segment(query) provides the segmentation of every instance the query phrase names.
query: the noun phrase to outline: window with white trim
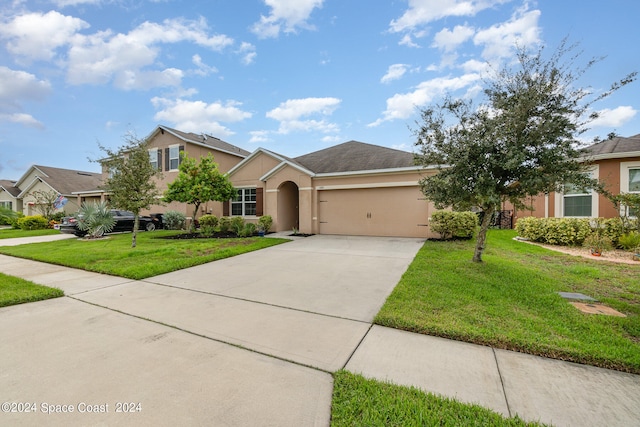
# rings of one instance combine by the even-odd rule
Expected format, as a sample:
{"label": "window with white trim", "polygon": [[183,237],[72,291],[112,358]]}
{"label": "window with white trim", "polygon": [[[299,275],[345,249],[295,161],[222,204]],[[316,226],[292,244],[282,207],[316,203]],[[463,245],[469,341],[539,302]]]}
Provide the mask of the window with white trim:
{"label": "window with white trim", "polygon": [[[620,192],[625,193],[640,194],[640,162],[636,161],[634,162],[621,162],[620,165]],[[621,210],[621,215],[625,215],[631,217],[636,217],[639,213],[625,206],[623,206]]]}
{"label": "window with white trim", "polygon": [[572,184],[566,184],[564,188],[563,199],[563,217],[592,217],[592,202],[593,196],[589,189],[582,189]]}
{"label": "window with white trim", "polygon": [[4,208],[10,210],[12,210],[12,201],[0,201],[0,208]]}
{"label": "window with white trim", "polygon": [[180,152],[179,147],[180,146],[176,145],[174,146],[170,146],[169,149],[169,170],[176,170],[179,168],[180,158]]}
{"label": "window with white trim", "polygon": [[160,169],[159,168],[158,157],[158,150],[156,149],[152,149],[148,150],[151,166],[156,170]]}
{"label": "window with white trim", "polygon": [[235,198],[231,201],[231,216],[256,216],[256,188],[241,188],[237,190],[237,194]]}

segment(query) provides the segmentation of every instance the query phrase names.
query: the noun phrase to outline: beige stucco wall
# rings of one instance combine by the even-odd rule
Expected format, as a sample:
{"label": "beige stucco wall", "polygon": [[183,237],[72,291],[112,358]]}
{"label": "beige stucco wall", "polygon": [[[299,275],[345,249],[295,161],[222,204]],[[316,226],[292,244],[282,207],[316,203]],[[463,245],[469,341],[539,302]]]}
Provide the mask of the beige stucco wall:
{"label": "beige stucco wall", "polygon": [[[36,205],[36,198],[31,194],[37,191],[47,192],[56,192],[48,184],[38,181],[36,184],[29,188],[28,192],[22,197],[23,209],[23,213],[26,215],[36,215],[41,214]],[[55,212],[59,212],[61,211],[70,214],[78,210],[79,206],[76,198],[67,196],[68,203],[61,209],[53,211]],[[25,186],[33,182],[28,180],[25,182]]]}
{"label": "beige stucco wall", "polygon": [[22,201],[13,197],[11,194],[2,189],[0,189],[0,202],[11,202],[11,207],[13,211],[17,212],[21,212],[22,210]]}

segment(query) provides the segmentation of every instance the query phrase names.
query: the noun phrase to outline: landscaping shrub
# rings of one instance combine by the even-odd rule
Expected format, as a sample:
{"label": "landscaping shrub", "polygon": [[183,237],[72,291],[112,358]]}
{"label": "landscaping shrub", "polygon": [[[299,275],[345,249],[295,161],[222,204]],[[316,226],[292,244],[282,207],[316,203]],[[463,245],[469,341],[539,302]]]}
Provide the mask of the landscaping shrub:
{"label": "landscaping shrub", "polygon": [[47,229],[49,226],[49,222],[44,216],[40,215],[34,215],[32,216],[25,216],[21,218],[17,219],[17,224],[20,229],[25,230],[32,230]]}
{"label": "landscaping shrub", "polygon": [[619,242],[619,239],[627,230],[623,221],[621,218],[617,217],[618,218],[612,218],[600,221],[598,219],[598,226],[602,229],[602,233],[612,241],[615,246],[618,246]]}
{"label": "landscaping shrub", "polygon": [[462,238],[471,238],[476,230],[478,223],[478,218],[476,214],[472,212],[455,212],[440,210],[433,213],[430,220],[431,229],[435,232],[441,234],[441,239]]}
{"label": "landscaping shrub", "polygon": [[199,221],[201,233],[207,235],[212,235],[215,231],[219,221],[217,217],[214,215],[207,214],[200,217]]}
{"label": "landscaping shrub", "polygon": [[519,236],[533,241],[557,245],[574,246],[581,245],[584,241],[592,232],[589,219],[575,218],[544,218],[527,217],[518,219],[515,229]]}
{"label": "landscaping shrub", "polygon": [[225,233],[230,231],[231,227],[231,218],[227,217],[221,217],[219,220],[219,226],[220,232]]}
{"label": "landscaping shrub", "polygon": [[263,215],[265,216],[261,216],[258,220],[258,230],[264,231],[265,233],[269,231],[272,225],[273,221],[272,217],[269,215]]}
{"label": "landscaping shrub", "polygon": [[93,203],[89,203],[83,202],[76,216],[78,228],[82,231],[87,231],[87,237],[91,237],[95,238],[100,237],[106,233],[110,232],[114,227],[116,223],[116,220],[113,216],[108,206],[105,202]]}
{"label": "landscaping shrub", "polygon": [[59,211],[55,213],[49,218],[50,221],[54,221],[57,223],[61,223],[63,217],[68,216],[66,215],[68,214],[63,211]]}
{"label": "landscaping shrub", "polygon": [[640,247],[640,233],[635,231],[631,231],[631,232],[621,235],[618,240],[618,243],[620,247],[626,250],[633,250]]}
{"label": "landscaping shrub", "polygon": [[186,217],[183,213],[176,211],[168,211],[163,214],[163,228],[171,230],[181,230],[185,228],[186,222]]}
{"label": "landscaping shrub", "polygon": [[235,232],[237,235],[241,235],[245,227],[245,219],[240,216],[235,216],[231,218],[231,230]]}
{"label": "landscaping shrub", "polygon": [[254,235],[258,226],[254,223],[250,223],[250,221],[248,224],[247,222],[239,235],[241,237],[250,237]]}

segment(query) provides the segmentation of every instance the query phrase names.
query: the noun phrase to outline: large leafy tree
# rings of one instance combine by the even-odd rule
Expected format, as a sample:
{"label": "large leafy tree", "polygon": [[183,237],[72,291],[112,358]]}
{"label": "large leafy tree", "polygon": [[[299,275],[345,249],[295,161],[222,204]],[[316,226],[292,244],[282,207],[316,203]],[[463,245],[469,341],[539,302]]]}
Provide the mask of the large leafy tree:
{"label": "large leafy tree", "polygon": [[[194,205],[194,210],[193,219],[195,220],[200,205],[209,201],[217,201],[224,202],[229,200],[235,196],[236,191],[226,175],[220,172],[212,154],[210,153],[205,157],[201,157],[199,162],[185,155],[182,157],[177,178],[168,185],[168,189],[164,194],[164,198],[165,202],[177,201]],[[195,225],[195,221],[192,221],[192,229]]]}
{"label": "large leafy tree", "polygon": [[114,151],[99,144],[100,149],[106,154],[106,158],[99,160],[109,172],[109,176],[103,187],[109,194],[110,205],[115,208],[126,210],[133,212],[135,220],[132,236],[132,249],[137,246],[137,233],[139,229],[139,216],[141,210],[148,209],[154,204],[158,204],[161,195],[153,178],[161,173],[151,165],[146,140],[139,139],[134,136],[130,135],[125,138],[125,144]]}
{"label": "large leafy tree", "polygon": [[422,192],[440,208],[448,206],[458,209],[474,208],[484,213],[472,261],[481,262],[492,214],[505,200],[521,208],[527,197],[553,191],[560,191],[565,183],[571,183],[582,188],[593,188],[603,190],[599,183],[585,174],[588,165],[584,160],[578,136],[587,130],[587,124],[598,116],[591,112],[592,105],[635,79],[637,73],[632,73],[603,92],[594,95],[589,89],[576,86],[580,77],[599,60],[592,60],[581,66],[576,65],[575,45],[568,46],[564,43],[546,60],[543,48],[533,53],[522,48],[518,49],[517,66],[504,68],[486,83],[483,102],[478,106],[468,99],[448,99],[420,111],[422,120],[416,130],[418,153],[416,157],[419,164],[435,166],[439,173],[422,179]]}

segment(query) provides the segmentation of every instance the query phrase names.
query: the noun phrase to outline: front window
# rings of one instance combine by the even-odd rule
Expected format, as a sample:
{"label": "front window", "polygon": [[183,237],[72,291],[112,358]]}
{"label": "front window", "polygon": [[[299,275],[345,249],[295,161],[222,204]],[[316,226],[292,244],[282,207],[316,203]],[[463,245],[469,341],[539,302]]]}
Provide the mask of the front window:
{"label": "front window", "polygon": [[568,217],[592,217],[592,193],[587,189],[583,189],[571,184],[566,184],[564,190],[564,209],[563,216]]}
{"label": "front window", "polygon": [[0,201],[0,207],[3,208],[10,210],[12,210],[12,201]]}
{"label": "front window", "polygon": [[[633,168],[629,170],[629,176],[628,189],[629,193],[633,193],[640,194],[640,168]],[[637,217],[639,213],[635,210],[629,207],[627,214],[632,217]]]}
{"label": "front window", "polygon": [[179,146],[172,146],[170,147],[169,148],[169,169],[172,170],[177,170],[179,167]]}
{"label": "front window", "polygon": [[148,150],[150,160],[151,166],[152,164],[153,169],[158,170],[159,165],[158,162],[158,151],[155,149],[151,149],[153,150]]}
{"label": "front window", "polygon": [[243,188],[241,189],[237,189],[237,194],[235,198],[231,201],[231,215],[236,216],[256,216],[256,188]]}

